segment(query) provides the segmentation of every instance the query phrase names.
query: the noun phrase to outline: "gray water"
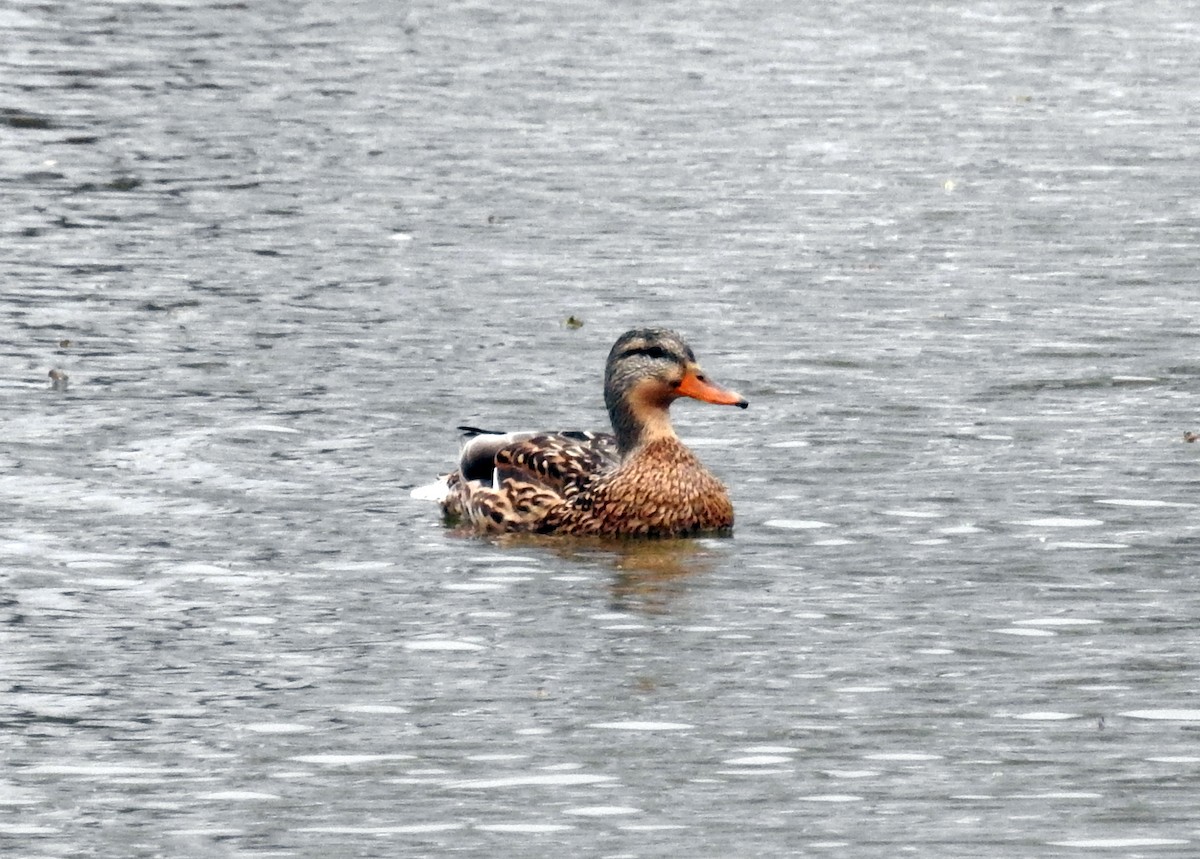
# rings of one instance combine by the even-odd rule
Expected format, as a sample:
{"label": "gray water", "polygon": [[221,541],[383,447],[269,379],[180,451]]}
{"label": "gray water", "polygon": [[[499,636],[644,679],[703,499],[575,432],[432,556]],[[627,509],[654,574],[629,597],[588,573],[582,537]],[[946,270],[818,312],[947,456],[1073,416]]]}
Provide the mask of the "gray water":
{"label": "gray water", "polygon": [[[960,857],[1193,856],[1200,847],[1200,704],[1197,459],[1197,272],[1200,261],[1200,8],[1193,2],[510,4],[14,2],[0,8],[3,375],[0,382],[1,851],[5,857],[775,856]],[[497,544],[453,535],[410,490],[452,466],[456,426],[604,428],[599,382],[605,353],[624,328],[663,323],[685,332],[711,376],[752,400],[747,412],[682,402],[673,410],[679,432],[728,484],[739,516],[734,539],[650,545]]]}

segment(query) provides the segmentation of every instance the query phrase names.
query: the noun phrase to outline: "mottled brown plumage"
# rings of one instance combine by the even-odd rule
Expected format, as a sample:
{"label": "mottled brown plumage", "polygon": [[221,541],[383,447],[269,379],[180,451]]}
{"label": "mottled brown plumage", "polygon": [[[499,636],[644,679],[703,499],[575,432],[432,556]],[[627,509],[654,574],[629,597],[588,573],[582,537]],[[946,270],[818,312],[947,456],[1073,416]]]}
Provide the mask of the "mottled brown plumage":
{"label": "mottled brown plumage", "polygon": [[471,437],[461,454],[459,470],[447,478],[442,505],[448,517],[461,520],[479,532],[518,532],[610,537],[674,537],[708,533],[730,534],[735,516],[725,488],[677,437],[669,421],[668,406],[682,396],[746,408],[747,400],[706,380],[691,350],[677,333],[663,329],[635,329],[620,337],[609,354],[605,377],[605,399],[615,433],[496,433],[463,427]]}

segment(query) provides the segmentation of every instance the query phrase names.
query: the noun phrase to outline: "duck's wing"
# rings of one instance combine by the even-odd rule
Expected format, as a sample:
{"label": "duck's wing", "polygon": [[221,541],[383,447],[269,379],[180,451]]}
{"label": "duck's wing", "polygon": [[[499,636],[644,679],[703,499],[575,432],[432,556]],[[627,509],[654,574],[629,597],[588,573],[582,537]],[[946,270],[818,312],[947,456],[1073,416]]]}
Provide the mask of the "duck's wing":
{"label": "duck's wing", "polygon": [[498,490],[506,480],[533,483],[544,489],[563,495],[572,494],[599,474],[614,466],[618,460],[615,438],[611,434],[580,431],[502,433],[471,427],[459,427],[468,438],[460,455],[459,474],[462,480],[489,483]]}
{"label": "duck's wing", "polygon": [[532,482],[568,498],[618,463],[616,441],[611,435],[582,432],[561,432],[535,435],[502,448],[496,453],[494,479],[495,485],[502,485],[505,480]]}
{"label": "duck's wing", "polygon": [[573,431],[546,433],[529,432],[503,433],[466,427],[461,428],[468,437],[460,459],[460,470],[449,477],[443,508],[449,516],[464,519],[476,529],[495,532],[535,530],[597,476],[611,468],[618,460],[615,438],[608,434]]}

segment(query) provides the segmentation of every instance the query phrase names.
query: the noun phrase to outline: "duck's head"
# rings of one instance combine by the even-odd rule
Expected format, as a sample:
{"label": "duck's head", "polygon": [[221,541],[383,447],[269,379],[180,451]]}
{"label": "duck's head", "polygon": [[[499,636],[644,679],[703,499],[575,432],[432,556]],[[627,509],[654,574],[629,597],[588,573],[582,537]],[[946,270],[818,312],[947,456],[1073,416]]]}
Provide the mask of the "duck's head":
{"label": "duck's head", "polygon": [[617,340],[608,357],[605,378],[605,400],[622,454],[653,438],[674,434],[667,413],[670,404],[678,398],[687,397],[715,404],[748,407],[748,401],[739,394],[712,383],[697,363],[694,353],[678,333],[667,329],[643,328],[628,331]]}

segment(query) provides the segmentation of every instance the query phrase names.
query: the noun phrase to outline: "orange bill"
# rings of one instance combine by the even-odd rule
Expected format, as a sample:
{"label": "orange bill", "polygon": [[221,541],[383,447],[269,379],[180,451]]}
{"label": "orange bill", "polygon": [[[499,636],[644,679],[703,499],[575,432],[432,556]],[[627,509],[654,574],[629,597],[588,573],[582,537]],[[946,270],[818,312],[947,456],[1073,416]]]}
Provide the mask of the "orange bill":
{"label": "orange bill", "polygon": [[680,395],[689,397],[706,402],[721,405],[734,405],[744,409],[748,406],[748,401],[738,393],[726,389],[712,383],[704,376],[693,370],[688,370],[676,390]]}

